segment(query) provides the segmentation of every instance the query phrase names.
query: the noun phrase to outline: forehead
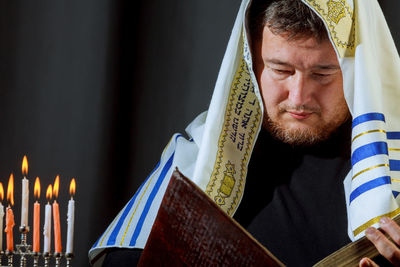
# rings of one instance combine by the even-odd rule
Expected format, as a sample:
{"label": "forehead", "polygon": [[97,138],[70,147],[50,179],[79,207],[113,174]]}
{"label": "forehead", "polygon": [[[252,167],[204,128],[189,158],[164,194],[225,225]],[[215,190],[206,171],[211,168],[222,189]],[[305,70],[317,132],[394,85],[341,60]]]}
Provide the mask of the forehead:
{"label": "forehead", "polygon": [[257,50],[263,61],[279,61],[286,62],[289,64],[298,65],[302,67],[310,67],[314,65],[339,65],[336,53],[330,41],[327,39],[320,41],[312,37],[306,37],[302,38],[290,39],[285,34],[279,35],[272,33],[267,26],[265,26],[262,33],[262,38],[258,42]]}

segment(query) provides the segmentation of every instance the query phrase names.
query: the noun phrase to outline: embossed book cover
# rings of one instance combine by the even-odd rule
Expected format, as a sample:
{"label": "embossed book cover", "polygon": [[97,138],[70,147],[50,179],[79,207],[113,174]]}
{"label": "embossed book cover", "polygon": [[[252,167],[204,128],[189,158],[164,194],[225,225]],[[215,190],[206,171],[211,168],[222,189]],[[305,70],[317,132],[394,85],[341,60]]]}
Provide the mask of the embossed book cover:
{"label": "embossed book cover", "polygon": [[[268,249],[264,247],[236,222],[232,219],[202,191],[192,182],[176,170],[172,175],[170,182],[162,202],[147,243],[139,262],[139,266],[285,266],[282,262],[273,255]],[[375,258],[379,253],[367,239],[363,238],[344,247],[313,266],[357,266],[362,257]]]}
{"label": "embossed book cover", "polygon": [[202,191],[193,183],[176,170],[173,174],[160,208],[147,243],[140,260],[139,266],[284,266],[281,262],[224,212]]}

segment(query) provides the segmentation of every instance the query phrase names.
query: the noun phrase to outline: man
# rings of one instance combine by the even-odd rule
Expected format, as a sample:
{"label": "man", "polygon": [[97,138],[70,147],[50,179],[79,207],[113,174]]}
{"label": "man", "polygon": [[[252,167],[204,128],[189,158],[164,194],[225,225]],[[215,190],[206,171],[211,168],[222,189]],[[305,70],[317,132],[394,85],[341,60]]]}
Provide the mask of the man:
{"label": "man", "polygon": [[[370,226],[377,226],[380,218],[382,227],[396,242],[400,242],[400,228],[386,217],[392,217],[400,213],[396,198],[396,184],[397,166],[400,156],[396,154],[398,149],[399,112],[393,99],[400,94],[396,86],[400,64],[391,38],[375,0],[358,2],[338,0],[278,0],[271,3],[255,2],[248,8],[248,1],[243,1],[224,59],[208,113],[201,115],[186,129],[191,138],[188,142],[178,135],[174,136],[164,152],[160,163],[120,214],[96,243],[92,252],[95,257],[101,248],[112,247],[143,248],[173,167],[178,166],[185,175],[191,178],[228,214],[232,216],[283,262],[291,266],[309,266],[365,233],[387,259],[396,265],[400,252],[395,245]],[[140,250],[109,252],[104,264],[121,264],[129,258],[140,256]],[[366,29],[373,29],[381,26],[378,39]],[[370,259],[362,259],[360,265],[374,264]],[[380,69],[380,59],[386,64],[385,72]],[[233,182],[225,183],[226,176],[230,176]],[[379,48],[381,44],[387,49],[384,54]],[[250,31],[242,35],[247,26]],[[367,16],[375,17],[372,23]],[[345,190],[342,183],[346,176]]]}

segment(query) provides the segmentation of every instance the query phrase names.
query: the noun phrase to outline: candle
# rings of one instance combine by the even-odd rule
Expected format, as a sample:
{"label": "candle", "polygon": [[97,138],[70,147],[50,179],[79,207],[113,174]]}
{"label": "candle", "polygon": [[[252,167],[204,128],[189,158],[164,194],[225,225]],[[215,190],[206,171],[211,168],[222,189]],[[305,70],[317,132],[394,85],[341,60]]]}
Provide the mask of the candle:
{"label": "candle", "polygon": [[61,239],[60,218],[59,211],[59,206],[56,200],[57,196],[58,196],[59,182],[59,176],[57,175],[54,183],[53,190],[54,199],[53,206],[53,214],[54,234],[54,249],[55,253],[60,253],[62,252]]}
{"label": "candle", "polygon": [[7,250],[11,252],[13,251],[13,227],[15,226],[14,215],[12,210],[10,206],[8,206],[6,210],[6,226],[5,231],[7,235]]}
{"label": "candle", "polygon": [[55,199],[53,203],[53,215],[54,233],[54,251],[57,253],[61,253],[62,249],[61,242],[60,220],[59,211],[59,206]]}
{"label": "candle", "polygon": [[7,198],[9,202],[9,205],[6,210],[6,224],[5,231],[7,235],[7,250],[11,252],[13,251],[13,227],[15,226],[14,215],[12,210],[11,207],[14,203],[13,192],[14,185],[14,181],[13,174],[11,174],[9,180],[7,192]]}
{"label": "candle", "polygon": [[34,204],[34,212],[33,231],[33,252],[37,252],[37,254],[40,250],[40,203],[39,205],[38,200],[40,197],[40,184],[39,177],[37,177],[35,181],[34,190],[34,196],[35,196],[37,200]]}
{"label": "candle", "polygon": [[2,184],[0,181],[0,196],[1,200],[0,205],[0,251],[3,251],[3,236],[2,231],[3,227],[4,211],[4,205],[3,207],[2,203],[4,196],[4,189]]}
{"label": "candle", "polygon": [[27,158],[25,155],[23,158],[22,168],[22,172],[24,176],[23,180],[22,181],[22,199],[21,206],[22,204],[21,211],[21,226],[28,226],[28,213],[29,207],[28,209],[29,201],[29,180],[25,178],[28,172],[28,163]]}
{"label": "candle", "polygon": [[66,254],[71,254],[73,253],[73,249],[74,229],[74,220],[75,206],[75,202],[73,198],[73,196],[75,193],[76,183],[74,178],[72,178],[70,185],[70,192],[71,198],[68,203],[68,207],[67,220],[68,224],[67,233],[67,237]]}
{"label": "candle", "polygon": [[46,197],[48,201],[46,205],[45,206],[45,213],[44,232],[43,231],[44,238],[44,248],[43,253],[50,253],[51,241],[51,207],[50,203],[49,203],[52,198],[52,185],[49,185],[46,192]]}

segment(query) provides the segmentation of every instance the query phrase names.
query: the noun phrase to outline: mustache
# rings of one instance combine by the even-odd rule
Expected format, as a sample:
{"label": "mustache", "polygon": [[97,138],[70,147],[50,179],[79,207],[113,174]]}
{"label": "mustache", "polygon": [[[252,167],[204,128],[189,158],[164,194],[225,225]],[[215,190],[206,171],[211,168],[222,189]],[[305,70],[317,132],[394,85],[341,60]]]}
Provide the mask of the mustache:
{"label": "mustache", "polygon": [[300,106],[288,104],[283,104],[283,103],[278,106],[280,114],[281,113],[289,111],[303,112],[312,113],[321,113],[321,111],[320,107],[316,106],[300,105]]}

